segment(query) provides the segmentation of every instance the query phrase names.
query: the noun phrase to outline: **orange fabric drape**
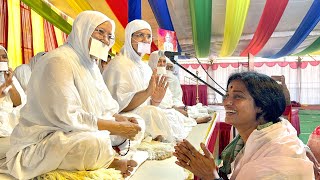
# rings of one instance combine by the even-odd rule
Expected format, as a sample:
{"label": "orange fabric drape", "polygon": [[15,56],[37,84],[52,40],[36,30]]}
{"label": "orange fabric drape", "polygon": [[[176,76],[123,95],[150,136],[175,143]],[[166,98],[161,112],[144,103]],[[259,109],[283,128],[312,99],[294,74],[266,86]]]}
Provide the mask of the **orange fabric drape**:
{"label": "orange fabric drape", "polygon": [[34,54],[33,55],[33,50],[32,31],[31,15],[31,11],[30,7],[29,7],[22,2],[21,3],[20,7],[21,11],[21,40],[22,58],[22,63],[28,63],[31,58]]}
{"label": "orange fabric drape", "polygon": [[54,29],[54,26],[50,23],[48,21],[44,20],[44,31],[45,47],[45,51],[47,52],[52,50],[58,47],[58,45]]}
{"label": "orange fabric drape", "polygon": [[0,0],[0,32],[0,45],[1,45],[6,48],[7,48],[7,44],[8,34],[7,35],[8,29],[8,13],[7,0]]}

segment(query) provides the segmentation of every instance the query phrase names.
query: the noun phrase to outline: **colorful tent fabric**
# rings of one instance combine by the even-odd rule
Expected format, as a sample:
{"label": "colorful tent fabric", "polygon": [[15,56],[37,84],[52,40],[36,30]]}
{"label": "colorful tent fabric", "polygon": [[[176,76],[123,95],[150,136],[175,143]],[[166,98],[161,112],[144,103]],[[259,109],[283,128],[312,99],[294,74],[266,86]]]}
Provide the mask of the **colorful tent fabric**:
{"label": "colorful tent fabric", "polygon": [[[41,51],[52,49],[65,42],[66,36],[71,30],[72,19],[76,17],[79,12],[86,10],[96,10],[105,14],[115,21],[117,29],[116,34],[116,43],[112,49],[113,53],[119,52],[124,42],[124,29],[127,23],[132,19],[138,18],[155,17],[155,19],[149,18],[148,21],[153,28],[154,40],[152,46],[152,51],[157,49],[157,37],[155,33],[158,27],[169,30],[175,30],[180,45],[178,50],[191,53],[198,57],[219,56],[245,56],[249,53],[259,56],[277,58],[293,54],[304,55],[320,50],[320,26],[318,22],[320,18],[320,0],[309,1],[289,0],[268,0],[264,3],[259,1],[241,0],[237,1],[229,0],[218,0],[214,1],[208,0],[200,1],[192,0],[186,1],[164,0],[73,0],[60,1],[52,0],[47,1],[41,0],[0,0],[1,9],[4,15],[0,15],[0,23],[3,28],[0,35],[0,43],[7,47],[12,67],[28,62],[28,57]],[[32,10],[21,10],[22,2],[29,6]],[[23,28],[27,23],[31,28],[28,34]],[[27,44],[29,36],[32,36],[32,43]],[[44,36],[53,37],[45,41]],[[292,20],[287,17],[296,17]],[[276,40],[277,47],[273,46]],[[298,12],[299,16],[295,16]]]}

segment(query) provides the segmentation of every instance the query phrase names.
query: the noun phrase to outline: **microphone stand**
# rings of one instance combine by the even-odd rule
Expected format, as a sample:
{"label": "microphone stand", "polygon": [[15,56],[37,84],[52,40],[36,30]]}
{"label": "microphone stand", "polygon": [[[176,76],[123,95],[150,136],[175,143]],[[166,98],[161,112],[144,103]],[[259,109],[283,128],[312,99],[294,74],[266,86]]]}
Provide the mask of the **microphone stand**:
{"label": "microphone stand", "polygon": [[216,92],[222,96],[223,96],[225,95],[218,90],[212,86],[208,84],[208,83],[204,81],[200,78],[191,72],[187,69],[183,67],[183,66],[178,63],[177,62],[174,58],[174,56],[171,56],[169,59],[175,64],[177,65],[185,71],[191,75],[195,78],[200,81],[208,87]]}

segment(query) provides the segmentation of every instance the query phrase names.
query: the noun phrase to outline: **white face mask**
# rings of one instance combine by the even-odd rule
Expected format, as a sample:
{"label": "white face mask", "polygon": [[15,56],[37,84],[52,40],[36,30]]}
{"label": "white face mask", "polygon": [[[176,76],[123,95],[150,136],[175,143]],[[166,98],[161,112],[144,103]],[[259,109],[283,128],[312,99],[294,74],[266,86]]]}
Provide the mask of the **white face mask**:
{"label": "white face mask", "polygon": [[0,62],[0,71],[8,71],[8,62]]}
{"label": "white face mask", "polygon": [[164,67],[157,67],[157,74],[161,75],[165,75],[166,73],[166,68]]}
{"label": "white face mask", "polygon": [[106,45],[100,41],[93,38],[91,38],[91,42],[89,54],[100,59],[102,59],[107,61],[108,57],[108,53],[110,49],[110,46]]}
{"label": "white face mask", "polygon": [[137,49],[138,53],[141,53],[142,55],[146,54],[150,54],[151,46],[151,44],[149,43],[138,42],[138,51]]}
{"label": "white face mask", "polygon": [[5,82],[4,73],[2,70],[0,73],[0,84],[3,84]]}

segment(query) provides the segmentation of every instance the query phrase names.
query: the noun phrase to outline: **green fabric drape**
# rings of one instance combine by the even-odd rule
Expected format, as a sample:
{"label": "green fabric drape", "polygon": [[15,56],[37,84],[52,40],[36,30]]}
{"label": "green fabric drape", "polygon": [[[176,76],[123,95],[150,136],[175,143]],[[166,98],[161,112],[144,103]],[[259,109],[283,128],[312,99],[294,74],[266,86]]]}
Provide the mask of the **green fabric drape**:
{"label": "green fabric drape", "polygon": [[317,40],[312,43],[312,44],[302,51],[298,53],[293,55],[294,56],[300,56],[312,53],[320,50],[320,37],[318,38],[317,39]]}
{"label": "green fabric drape", "polygon": [[232,55],[238,43],[242,33],[247,15],[250,3],[250,0],[227,0],[226,10],[226,14],[224,32],[224,38],[220,54],[221,57],[230,56]]}
{"label": "green fabric drape", "polygon": [[210,52],[211,36],[212,9],[212,0],[189,0],[189,5],[191,18],[192,28],[194,46],[197,58],[209,57],[208,56]]}
{"label": "green fabric drape", "polygon": [[41,0],[20,0],[29,6],[30,8],[36,12],[45,19],[52,24],[58,28],[63,32],[67,34],[68,34],[71,32],[72,28],[72,26],[65,20],[59,15],[50,8],[46,3]]}

